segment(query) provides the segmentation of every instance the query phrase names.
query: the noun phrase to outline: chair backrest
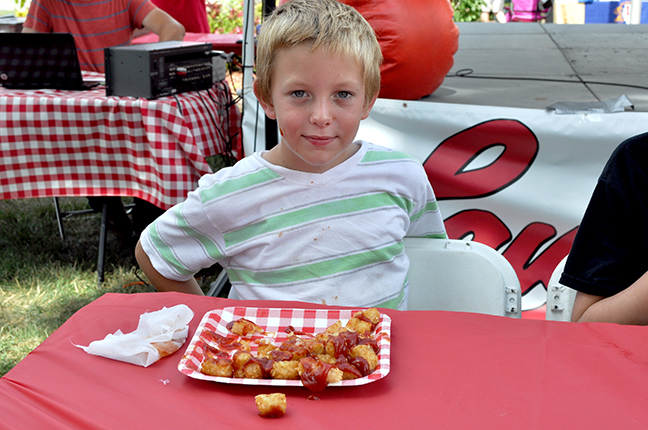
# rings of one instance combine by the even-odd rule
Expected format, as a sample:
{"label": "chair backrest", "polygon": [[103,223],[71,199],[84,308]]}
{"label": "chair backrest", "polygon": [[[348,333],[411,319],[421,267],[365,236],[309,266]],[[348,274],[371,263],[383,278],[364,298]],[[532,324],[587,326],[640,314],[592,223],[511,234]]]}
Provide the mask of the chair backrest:
{"label": "chair backrest", "polygon": [[576,290],[563,285],[559,283],[560,278],[564,269],[567,256],[561,260],[554,270],[550,279],[547,289],[546,316],[546,320],[559,321],[570,321],[576,294]]}
{"label": "chair backrest", "polygon": [[519,280],[513,268],[503,255],[491,247],[480,243],[460,240],[415,238],[407,237],[404,241],[406,253],[410,260],[408,309],[413,310],[442,310],[471,312],[521,318],[521,292]]}

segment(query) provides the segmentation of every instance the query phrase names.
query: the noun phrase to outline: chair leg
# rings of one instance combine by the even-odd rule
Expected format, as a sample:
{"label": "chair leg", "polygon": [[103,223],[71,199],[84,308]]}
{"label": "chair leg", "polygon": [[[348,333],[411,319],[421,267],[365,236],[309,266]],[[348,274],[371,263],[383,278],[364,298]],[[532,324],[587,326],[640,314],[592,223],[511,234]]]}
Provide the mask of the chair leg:
{"label": "chair leg", "polygon": [[105,251],[107,231],[107,213],[108,207],[106,203],[103,203],[102,207],[101,224],[100,229],[99,248],[98,253],[97,272],[97,276],[98,284],[100,287],[104,280],[104,271]]}
{"label": "chair leg", "polygon": [[216,280],[210,285],[210,289],[206,296],[217,297],[218,295],[225,286],[228,281],[227,271],[223,268]]}
{"label": "chair leg", "polygon": [[[97,267],[97,278],[99,287],[104,282],[104,274],[105,252],[107,236],[107,215],[108,207],[107,203],[103,203],[102,206],[100,231]],[[61,212],[60,205],[57,197],[54,197],[55,210],[59,232],[61,240],[65,241],[65,235],[63,223],[63,219],[72,216],[90,214],[94,212],[92,209],[67,212]]]}
{"label": "chair leg", "polygon": [[63,241],[65,240],[65,236],[63,224],[62,219],[63,216],[60,209],[59,200],[58,202],[58,197],[54,197],[54,204],[58,227],[61,240]]}

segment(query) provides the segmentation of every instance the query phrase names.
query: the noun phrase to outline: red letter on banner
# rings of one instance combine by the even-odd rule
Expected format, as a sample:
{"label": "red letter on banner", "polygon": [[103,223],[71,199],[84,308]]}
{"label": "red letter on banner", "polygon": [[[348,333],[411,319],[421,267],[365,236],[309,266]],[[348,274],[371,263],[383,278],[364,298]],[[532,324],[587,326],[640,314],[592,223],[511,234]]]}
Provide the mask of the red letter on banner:
{"label": "red letter on banner", "polygon": [[553,226],[543,223],[532,223],[521,232],[508,247],[503,254],[511,264],[517,273],[521,286],[521,290],[523,294],[539,283],[544,284],[545,288],[548,286],[551,274],[559,262],[569,253],[577,228],[571,230],[554,241],[550,246],[531,261],[532,257],[536,254],[541,246],[555,236],[556,231]]}
{"label": "red letter on banner", "polygon": [[[533,132],[520,122],[513,120],[495,120],[480,124],[459,133],[442,142],[430,155],[424,164],[425,170],[439,200],[483,197],[494,194],[518,180],[530,167],[538,152],[538,142]],[[471,169],[470,164],[481,154],[492,147],[504,146],[502,154],[493,162],[484,167]]]}
{"label": "red letter on banner", "polygon": [[472,240],[490,246],[491,248],[498,249],[511,240],[512,236],[511,232],[501,219],[491,212],[475,209],[458,212],[444,220],[445,227],[449,238],[467,240]]}

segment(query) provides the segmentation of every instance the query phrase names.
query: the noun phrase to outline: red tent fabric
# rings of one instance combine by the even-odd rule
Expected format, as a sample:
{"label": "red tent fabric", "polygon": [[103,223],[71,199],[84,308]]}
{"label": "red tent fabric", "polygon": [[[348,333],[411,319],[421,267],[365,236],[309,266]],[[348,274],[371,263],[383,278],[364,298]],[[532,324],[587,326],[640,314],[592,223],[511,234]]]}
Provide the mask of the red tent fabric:
{"label": "red tent fabric", "polygon": [[[454,22],[452,6],[448,0],[409,0],[405,3],[401,0],[339,0],[359,11],[376,32],[383,54],[383,63],[381,67],[381,89],[379,97],[394,99],[415,100],[431,94],[442,84],[446,74],[454,65],[454,55],[458,49],[459,30]],[[288,0],[282,0],[277,4],[283,4]]]}
{"label": "red tent fabric", "polygon": [[454,22],[452,6],[448,0],[409,0],[405,3],[401,0],[340,0],[359,11],[375,30],[382,49],[384,60],[381,69],[382,86],[379,96],[383,98],[415,100],[433,93],[442,83],[447,73],[454,64],[454,55],[458,49],[459,31]]}
{"label": "red tent fabric", "polygon": [[211,33],[207,17],[205,0],[152,0],[152,3],[166,12],[182,24],[187,32],[194,33]]}

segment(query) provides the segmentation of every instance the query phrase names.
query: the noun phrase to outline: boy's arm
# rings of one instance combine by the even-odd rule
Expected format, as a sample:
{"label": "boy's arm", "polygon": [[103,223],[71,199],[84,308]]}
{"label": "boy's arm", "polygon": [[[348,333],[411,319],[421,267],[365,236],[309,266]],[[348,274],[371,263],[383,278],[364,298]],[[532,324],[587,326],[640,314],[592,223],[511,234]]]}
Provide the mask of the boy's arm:
{"label": "boy's arm", "polygon": [[185,29],[183,25],[161,9],[155,8],[146,16],[142,22],[145,30],[151,31],[159,36],[159,42],[175,40],[182,41],[185,35]]}
{"label": "boy's arm", "polygon": [[600,297],[578,292],[574,304],[572,315],[572,322],[611,322],[620,324],[639,325],[648,325],[648,271],[638,280],[626,289],[610,297]]}
{"label": "boy's arm", "polygon": [[156,290],[161,292],[174,291],[198,295],[204,295],[204,294],[196,281],[193,277],[186,281],[181,282],[168,279],[161,275],[153,266],[148,256],[143,249],[141,244],[138,240],[135,250],[135,255],[140,267]]}

